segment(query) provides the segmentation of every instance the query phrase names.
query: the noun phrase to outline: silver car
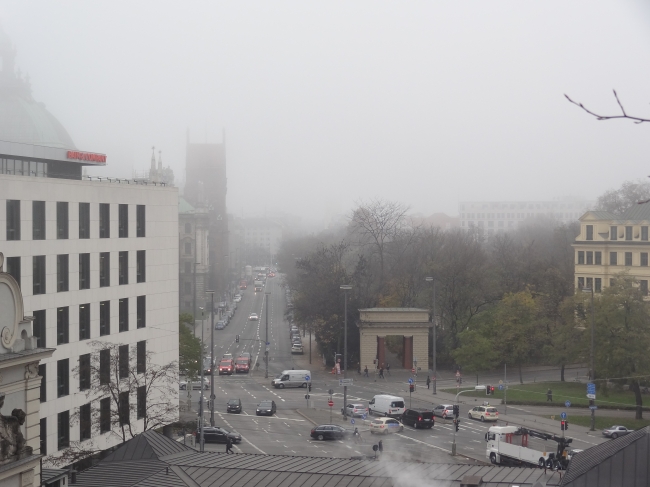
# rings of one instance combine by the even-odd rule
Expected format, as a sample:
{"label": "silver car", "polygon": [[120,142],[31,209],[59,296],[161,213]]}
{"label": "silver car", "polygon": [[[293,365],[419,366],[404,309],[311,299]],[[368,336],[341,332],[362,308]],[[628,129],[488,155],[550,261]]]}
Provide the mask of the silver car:
{"label": "silver car", "polygon": [[453,405],[447,405],[439,405],[434,407],[433,411],[435,416],[438,416],[444,419],[453,418]]}
{"label": "silver car", "polygon": [[602,433],[605,437],[608,437],[614,439],[618,438],[619,436],[623,436],[634,431],[635,430],[630,430],[623,426],[615,425],[603,430]]}

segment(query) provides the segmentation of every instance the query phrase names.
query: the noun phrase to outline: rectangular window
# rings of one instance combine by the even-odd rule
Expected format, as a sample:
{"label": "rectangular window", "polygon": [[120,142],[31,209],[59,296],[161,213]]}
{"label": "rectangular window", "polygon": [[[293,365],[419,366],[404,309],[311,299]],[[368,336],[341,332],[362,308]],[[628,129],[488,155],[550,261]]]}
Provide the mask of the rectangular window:
{"label": "rectangular window", "polygon": [[583,251],[578,251],[578,264],[580,265],[585,263],[585,252]]}
{"label": "rectangular window", "polygon": [[110,238],[110,205],[107,203],[99,203],[99,222],[100,238]]}
{"label": "rectangular window", "polygon": [[79,202],[79,239],[90,239],[90,203]]}
{"label": "rectangular window", "polygon": [[648,241],[648,226],[642,226],[641,229],[641,240],[644,241]]}
{"label": "rectangular window", "polygon": [[104,301],[100,303],[100,336],[110,335],[110,301]]}
{"label": "rectangular window", "polygon": [[118,255],[119,267],[119,284],[124,285],[128,284],[128,251],[120,251]]}
{"label": "rectangular window", "polygon": [[610,265],[617,265],[617,252],[610,252]]}
{"label": "rectangular window", "polygon": [[69,307],[62,307],[57,309],[57,345],[65,344],[69,343]]}
{"label": "rectangular window", "polygon": [[192,294],[192,286],[190,282],[186,282],[188,283],[185,283],[185,294]]}
{"label": "rectangular window", "polygon": [[57,239],[68,239],[69,234],[68,229],[68,202],[57,202]]}
{"label": "rectangular window", "polygon": [[45,211],[45,201],[32,201],[32,240],[45,240],[46,236]]}
{"label": "rectangular window", "polygon": [[137,296],[137,328],[142,328],[146,327],[146,296]]}
{"label": "rectangular window", "polygon": [[33,324],[33,336],[37,337],[37,348],[46,348],[46,310],[38,310],[33,312],[34,319]]}
{"label": "rectangular window", "polygon": [[602,290],[602,279],[600,278],[595,278],[595,292],[601,292]]}
{"label": "rectangular window", "polygon": [[146,250],[138,250],[137,253],[137,283],[142,283],[146,281]]}
{"label": "rectangular window", "polygon": [[593,225],[586,225],[586,240],[590,240],[589,241],[593,240]]}
{"label": "rectangular window", "polygon": [[91,383],[91,371],[90,354],[84,354],[79,356],[79,390],[82,391],[90,389]]}
{"label": "rectangular window", "polygon": [[91,438],[91,407],[90,402],[81,406],[79,411],[80,429],[80,441],[87,440]]}
{"label": "rectangular window", "polygon": [[578,277],[578,288],[580,289],[584,288],[584,278],[582,277]]}
{"label": "rectangular window", "polygon": [[69,395],[69,359],[64,359],[57,361],[57,397],[61,397]]}
{"label": "rectangular window", "polygon": [[593,252],[591,251],[587,251],[586,254],[586,264],[591,265],[593,265]]}
{"label": "rectangular window", "polygon": [[190,274],[192,271],[191,267],[191,263],[189,262],[185,262],[184,268],[185,266],[185,272],[186,274]]}
{"label": "rectangular window", "polygon": [[6,240],[20,240],[21,238],[20,200],[6,200]]}
{"label": "rectangular window", "polygon": [[589,289],[593,289],[593,278],[589,277],[587,278],[586,279],[586,287]]}
{"label": "rectangular window", "polygon": [[626,226],[625,229],[625,240],[630,241],[633,239],[633,227],[631,226]]}
{"label": "rectangular window", "polygon": [[10,275],[15,279],[19,286],[21,285],[21,257],[7,257],[6,260],[6,272]]}
{"label": "rectangular window", "polygon": [[40,402],[42,403],[47,401],[47,390],[46,383],[47,385],[46,376],[46,364],[39,364],[39,376],[41,377],[40,392]]}
{"label": "rectangular window", "polygon": [[99,374],[100,384],[110,384],[110,366],[111,368],[110,359],[110,349],[101,349],[100,352],[100,369]]}
{"label": "rectangular window", "polygon": [[137,418],[140,419],[145,417],[146,413],[146,386],[139,386],[137,389]]}
{"label": "rectangular window", "polygon": [[625,252],[625,266],[632,266],[632,252]]}
{"label": "rectangular window", "polygon": [[104,398],[100,400],[100,432],[104,433],[111,431],[110,398]]}
{"label": "rectangular window", "polygon": [[80,253],[79,256],[79,289],[82,290],[86,289],[90,289],[90,253]]}
{"label": "rectangular window", "polygon": [[100,258],[100,287],[106,287],[110,286],[110,252],[103,252],[99,254]]}
{"label": "rectangular window", "polygon": [[595,254],[595,265],[602,265],[602,253],[599,251],[597,251],[593,254]]}
{"label": "rectangular window", "polygon": [[136,237],[146,237],[145,228],[146,223],[145,214],[145,205],[137,205],[136,209],[137,225]]}
{"label": "rectangular window", "polygon": [[617,226],[611,226],[610,229],[610,240],[617,240],[618,238],[617,230]]}
{"label": "rectangular window", "polygon": [[128,238],[128,204],[119,204],[118,209],[118,230],[119,238]]}
{"label": "rectangular window", "polygon": [[43,256],[33,256],[33,295],[38,295],[46,293],[46,262],[44,254]]}
{"label": "rectangular window", "polygon": [[124,298],[119,300],[119,332],[127,332],[129,329],[129,302],[128,298]]}
{"label": "rectangular window", "polygon": [[69,447],[69,436],[70,426],[69,415],[69,411],[64,411],[59,413],[58,414],[58,433],[57,431],[58,440],[57,444],[58,450],[61,450]]}
{"label": "rectangular window", "polygon": [[640,290],[643,296],[648,296],[648,280],[640,280]]}
{"label": "rectangular window", "polygon": [[47,418],[42,418],[44,419],[40,419],[40,454],[47,455]]}
{"label": "rectangular window", "polygon": [[146,373],[146,341],[137,341],[137,373]]}
{"label": "rectangular window", "polygon": [[129,372],[129,345],[120,345],[118,350],[119,352],[119,377],[120,379],[124,378],[128,378]]}
{"label": "rectangular window", "polygon": [[63,254],[61,255],[57,255],[57,292],[67,292],[69,289],[69,258],[68,254]]}
{"label": "rectangular window", "polygon": [[129,406],[129,391],[119,392],[119,420],[121,425],[129,424],[130,415]]}
{"label": "rectangular window", "polygon": [[641,252],[640,255],[640,265],[643,266],[648,266],[648,253],[646,252]]}
{"label": "rectangular window", "polygon": [[187,242],[185,244],[185,254],[187,255],[191,255],[191,243]]}
{"label": "rectangular window", "polygon": [[89,303],[79,305],[79,341],[83,340],[90,339],[90,303]]}

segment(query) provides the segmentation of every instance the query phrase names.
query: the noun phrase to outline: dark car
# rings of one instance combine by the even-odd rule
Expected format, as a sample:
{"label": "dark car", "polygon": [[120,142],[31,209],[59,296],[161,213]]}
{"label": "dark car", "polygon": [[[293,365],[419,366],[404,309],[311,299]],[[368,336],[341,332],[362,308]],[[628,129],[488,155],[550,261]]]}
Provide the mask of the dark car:
{"label": "dark car", "polygon": [[402,422],[403,424],[412,426],[414,428],[432,428],[434,425],[434,415],[432,410],[424,409],[406,409],[402,416]]}
{"label": "dark car", "polygon": [[204,438],[205,442],[226,443],[228,436],[234,444],[241,442],[242,438],[240,434],[235,432],[231,432],[220,427],[204,427]]}
{"label": "dark car", "polygon": [[311,430],[311,437],[318,440],[333,439],[341,439],[345,437],[348,433],[348,431],[340,426],[336,425],[321,425],[316,427]]}
{"label": "dark car", "polygon": [[227,412],[230,413],[241,413],[242,411],[242,407],[241,400],[239,399],[230,399],[227,403]]}
{"label": "dark car", "polygon": [[261,415],[267,415],[271,416],[275,414],[277,410],[275,402],[272,400],[262,400],[258,405],[256,409],[256,415],[260,416]]}

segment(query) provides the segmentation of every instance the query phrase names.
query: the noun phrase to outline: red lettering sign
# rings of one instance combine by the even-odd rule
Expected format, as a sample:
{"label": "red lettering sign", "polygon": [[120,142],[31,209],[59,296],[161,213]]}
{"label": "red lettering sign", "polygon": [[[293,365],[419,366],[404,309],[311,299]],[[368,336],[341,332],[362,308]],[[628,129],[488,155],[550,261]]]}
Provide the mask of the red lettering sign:
{"label": "red lettering sign", "polygon": [[106,155],[76,151],[67,151],[67,159],[73,159],[101,163],[106,163]]}

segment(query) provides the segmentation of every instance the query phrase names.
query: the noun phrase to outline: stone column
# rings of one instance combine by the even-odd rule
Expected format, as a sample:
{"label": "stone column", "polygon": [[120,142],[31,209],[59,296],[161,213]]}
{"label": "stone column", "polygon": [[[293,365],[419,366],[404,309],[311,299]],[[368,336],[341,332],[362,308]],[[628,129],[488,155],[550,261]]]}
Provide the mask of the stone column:
{"label": "stone column", "polygon": [[429,339],[428,330],[424,330],[424,333],[415,334],[412,338],[412,343],[413,359],[417,359],[418,363],[417,366],[423,368],[421,373],[425,374],[424,379],[426,379],[426,372],[429,367],[428,353],[429,355],[429,345],[428,341]]}
{"label": "stone column", "polygon": [[385,366],[385,337],[383,336],[377,336],[377,355],[378,361],[377,368],[379,368],[384,364]]}
{"label": "stone column", "polygon": [[413,336],[403,336],[403,367],[408,370],[412,369],[413,363]]}
{"label": "stone column", "polygon": [[366,365],[371,373],[374,370],[373,361],[375,359],[377,351],[377,340],[375,334],[367,331],[362,331],[360,338],[360,347],[361,367],[362,373]]}

